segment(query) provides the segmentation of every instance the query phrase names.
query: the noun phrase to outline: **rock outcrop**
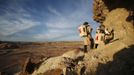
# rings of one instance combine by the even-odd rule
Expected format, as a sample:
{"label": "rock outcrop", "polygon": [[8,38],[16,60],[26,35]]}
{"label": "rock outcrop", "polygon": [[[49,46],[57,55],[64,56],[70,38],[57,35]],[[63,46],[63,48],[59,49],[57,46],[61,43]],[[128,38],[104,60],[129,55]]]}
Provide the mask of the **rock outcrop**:
{"label": "rock outcrop", "polygon": [[87,66],[87,70],[86,70],[88,75],[130,75],[134,74],[134,65],[133,67],[134,62],[133,60],[134,54],[134,50],[133,52],[134,46],[134,9],[134,4],[133,6],[134,1],[132,0],[123,0],[125,1],[119,0],[94,0],[94,2],[93,7],[94,5],[93,12],[94,14],[93,18],[95,21],[100,23],[100,25],[104,25],[107,28],[111,30],[112,28],[114,31],[114,38],[112,42],[106,45],[105,46],[93,51],[87,52],[89,53],[85,55],[84,62]]}
{"label": "rock outcrop", "polygon": [[110,29],[114,29],[115,37],[114,35],[115,39],[119,39],[124,41],[123,42],[127,44],[128,45],[129,45],[134,42],[133,37],[134,39],[134,34],[133,36],[134,32],[134,4],[133,6],[134,1],[132,0],[124,0],[126,1],[118,0],[94,0],[94,2],[93,7],[94,5],[93,12],[94,14],[93,19],[98,22],[102,24],[100,25],[103,25],[108,28]]}
{"label": "rock outcrop", "polygon": [[79,49],[77,50],[75,50],[67,52],[60,56],[56,57],[50,58],[42,63],[38,69],[34,71],[32,75],[49,75],[47,74],[52,75],[68,75],[72,74],[73,75],[77,75],[76,65],[78,65],[78,61],[79,63],[82,59],[83,61],[84,56],[84,52]]}

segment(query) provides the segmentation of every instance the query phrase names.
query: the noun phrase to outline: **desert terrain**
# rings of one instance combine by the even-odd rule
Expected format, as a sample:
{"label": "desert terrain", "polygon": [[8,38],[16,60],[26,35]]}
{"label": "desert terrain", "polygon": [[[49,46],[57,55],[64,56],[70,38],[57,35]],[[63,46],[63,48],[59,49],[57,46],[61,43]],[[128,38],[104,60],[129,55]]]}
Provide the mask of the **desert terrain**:
{"label": "desert terrain", "polygon": [[27,58],[30,58],[32,63],[36,63],[35,64],[39,63],[42,58],[47,58],[45,59],[61,55],[66,52],[72,50],[76,50],[78,48],[82,47],[82,42],[78,41],[70,42],[5,42],[1,41],[0,44],[0,71],[2,75],[8,75],[6,74],[10,75],[17,72],[21,71],[23,69]]}

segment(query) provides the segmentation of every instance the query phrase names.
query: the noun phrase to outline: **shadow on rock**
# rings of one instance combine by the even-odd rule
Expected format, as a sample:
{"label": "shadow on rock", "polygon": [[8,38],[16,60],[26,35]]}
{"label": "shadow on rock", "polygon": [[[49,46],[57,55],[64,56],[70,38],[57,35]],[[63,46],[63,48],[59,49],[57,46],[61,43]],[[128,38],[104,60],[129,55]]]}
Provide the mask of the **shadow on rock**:
{"label": "shadow on rock", "polygon": [[125,48],[120,51],[113,56],[113,61],[107,62],[109,63],[103,64],[99,63],[96,73],[96,75],[133,75],[134,73],[134,45],[132,45],[127,48]]}

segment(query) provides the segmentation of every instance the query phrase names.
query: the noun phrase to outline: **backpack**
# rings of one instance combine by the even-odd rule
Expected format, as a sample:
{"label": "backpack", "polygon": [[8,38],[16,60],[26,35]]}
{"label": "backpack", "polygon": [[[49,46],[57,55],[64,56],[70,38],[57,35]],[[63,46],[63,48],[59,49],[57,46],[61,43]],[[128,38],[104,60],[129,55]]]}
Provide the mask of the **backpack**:
{"label": "backpack", "polygon": [[96,40],[98,40],[98,34],[95,39]]}
{"label": "backpack", "polygon": [[81,25],[78,29],[79,31],[79,35],[82,37],[87,36],[87,27],[85,25]]}

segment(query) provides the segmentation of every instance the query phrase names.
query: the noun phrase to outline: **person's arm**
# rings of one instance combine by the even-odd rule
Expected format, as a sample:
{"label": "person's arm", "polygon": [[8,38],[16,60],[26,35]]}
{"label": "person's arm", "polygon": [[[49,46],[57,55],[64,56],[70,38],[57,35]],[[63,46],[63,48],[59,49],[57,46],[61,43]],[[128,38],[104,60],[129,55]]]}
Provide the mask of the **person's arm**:
{"label": "person's arm", "polygon": [[88,25],[88,29],[89,33],[91,33],[93,29],[90,25]]}

